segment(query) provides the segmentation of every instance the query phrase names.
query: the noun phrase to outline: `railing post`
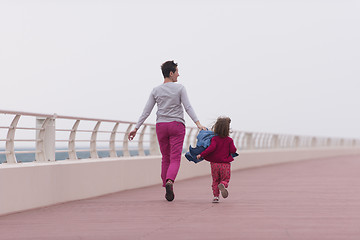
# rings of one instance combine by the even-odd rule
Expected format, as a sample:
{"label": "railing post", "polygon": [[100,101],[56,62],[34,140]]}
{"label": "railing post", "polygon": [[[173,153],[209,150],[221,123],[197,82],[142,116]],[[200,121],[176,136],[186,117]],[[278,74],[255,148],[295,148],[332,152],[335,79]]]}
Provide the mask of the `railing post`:
{"label": "railing post", "polygon": [[74,160],[78,158],[77,157],[76,153],[75,144],[76,132],[80,122],[80,120],[76,120],[76,122],[74,124],[70,134],[69,139],[68,149],[69,159],[70,159]]}
{"label": "railing post", "polygon": [[96,147],[96,143],[98,130],[100,126],[101,122],[102,121],[98,121],[94,128],[92,132],[90,143],[90,157],[95,159],[99,158],[98,155]]}
{"label": "railing post", "polygon": [[191,134],[193,130],[193,128],[190,128],[188,133],[187,134],[185,145],[185,149],[186,151],[189,149],[191,142],[190,144],[191,138]]}
{"label": "railing post", "polygon": [[267,148],[265,149],[269,148],[269,144],[270,134],[266,133],[264,135],[262,146],[263,144],[263,148]]}
{"label": "railing post", "polygon": [[9,163],[17,163],[14,147],[14,140],[16,127],[20,118],[21,115],[16,115],[13,120],[9,128],[7,136],[5,151],[6,151],[6,162]]}
{"label": "railing post", "polygon": [[288,135],[286,135],[286,139],[285,144],[286,142],[286,148],[291,148],[292,147],[291,144],[292,137]]}
{"label": "railing post", "polygon": [[246,133],[246,141],[247,149],[254,149],[253,140],[253,133]]}
{"label": "railing post", "polygon": [[311,147],[311,138],[306,136],[304,138],[303,136],[304,142],[304,147],[308,148]]}
{"label": "railing post", "polygon": [[252,149],[254,149],[258,148],[258,144],[257,144],[259,133],[252,133],[251,136],[252,141],[251,142]]}
{"label": "railing post", "polygon": [[138,145],[138,152],[139,156],[145,156],[145,150],[144,152],[143,142],[145,131],[147,127],[147,125],[144,125],[140,134]]}
{"label": "railing post", "polygon": [[36,148],[35,161],[39,162],[54,161],[55,161],[55,119],[50,117],[46,118],[42,117],[37,117],[36,120]]}
{"label": "railing post", "polygon": [[272,136],[271,143],[271,148],[276,148],[274,149],[278,148],[279,143],[277,142],[279,141],[278,136],[279,135],[275,134]]}
{"label": "railing post", "polygon": [[256,149],[256,145],[257,133],[255,132],[256,133],[252,133],[250,134],[251,138],[250,136],[251,141],[250,146],[249,144],[251,150],[252,149]]}
{"label": "railing post", "polygon": [[241,132],[237,132],[237,134],[235,140],[235,145],[239,152],[240,148],[242,148],[242,147],[239,142],[241,134]]}
{"label": "railing post", "polygon": [[311,140],[311,147],[316,147],[317,145],[317,139],[314,137],[312,137]]}
{"label": "railing post", "polygon": [[266,133],[264,139],[264,148],[268,148],[267,149],[269,148],[270,134]]}
{"label": "railing post", "polygon": [[280,139],[278,134],[277,133],[274,137],[274,144],[275,148],[280,148]]}
{"label": "railing post", "polygon": [[299,148],[300,146],[300,140],[299,136],[295,136],[294,139],[294,146],[295,148]]}
{"label": "railing post", "polygon": [[156,128],[155,126],[151,126],[150,129],[150,155],[160,155],[159,145],[156,133]]}
{"label": "railing post", "polygon": [[239,139],[239,145],[241,150],[245,150],[246,148],[246,134],[245,132],[241,132],[241,135]]}
{"label": "railing post", "polygon": [[263,133],[257,133],[256,140],[256,148],[258,149],[262,149],[263,147],[262,145],[263,135],[264,137]]}
{"label": "railing post", "polygon": [[[193,135],[192,136],[192,140],[193,138],[192,145],[192,146],[196,147],[197,143],[197,136],[200,130],[197,128],[195,132],[197,132]],[[186,149],[187,150],[190,148]]]}
{"label": "railing post", "polygon": [[238,132],[234,131],[233,133],[232,131],[231,139],[232,137],[235,146],[237,149],[237,145],[236,141]]}
{"label": "railing post", "polygon": [[326,146],[329,147],[333,144],[330,143],[332,143],[331,138],[327,138],[326,142]]}
{"label": "railing post", "polygon": [[267,139],[268,139],[268,135],[267,133],[263,133],[261,139],[261,148],[264,149],[268,148]]}
{"label": "railing post", "polygon": [[124,135],[123,142],[123,155],[127,157],[130,156],[129,147],[129,143],[128,136],[132,128],[133,124],[129,124],[129,125]]}
{"label": "railing post", "polygon": [[110,139],[110,157],[117,157],[116,149],[115,144],[115,139],[117,131],[119,124],[119,122],[117,122],[114,127],[111,134]]}

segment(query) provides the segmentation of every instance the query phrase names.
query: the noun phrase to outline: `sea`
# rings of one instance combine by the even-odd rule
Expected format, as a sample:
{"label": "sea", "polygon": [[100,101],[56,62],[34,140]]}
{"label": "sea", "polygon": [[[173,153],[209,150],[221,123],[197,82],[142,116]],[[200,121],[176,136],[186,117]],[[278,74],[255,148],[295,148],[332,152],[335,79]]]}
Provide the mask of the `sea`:
{"label": "sea", "polygon": [[[18,163],[25,162],[31,162],[35,161],[35,153],[16,153],[16,158]],[[67,152],[56,152],[55,155],[55,160],[58,161],[65,160],[69,159],[69,156]],[[90,158],[90,151],[84,151],[80,150],[82,151],[77,152],[77,158],[80,159],[86,159]],[[99,158],[105,158],[110,157],[110,155],[109,151],[105,151],[99,150],[97,151]],[[0,155],[0,164],[6,162],[6,155],[3,153],[1,154]],[[139,155],[138,151],[136,150],[129,150],[130,156],[135,156]],[[15,152],[18,151],[34,151],[36,150],[26,149],[16,149]],[[123,152],[124,151],[120,150],[116,152],[119,157],[123,156]],[[145,155],[150,155],[150,151],[149,150],[145,150]],[[1,153],[2,152],[6,151],[2,149],[0,149]],[[65,150],[63,149],[57,149],[60,150]]]}

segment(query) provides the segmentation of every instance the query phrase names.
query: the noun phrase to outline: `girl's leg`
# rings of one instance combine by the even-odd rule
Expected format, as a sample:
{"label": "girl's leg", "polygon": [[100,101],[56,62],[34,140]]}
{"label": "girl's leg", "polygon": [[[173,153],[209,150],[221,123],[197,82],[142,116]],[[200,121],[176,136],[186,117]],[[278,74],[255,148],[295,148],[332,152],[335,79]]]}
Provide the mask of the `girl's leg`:
{"label": "girl's leg", "polygon": [[211,168],[212,180],[213,180],[212,184],[212,188],[214,197],[219,197],[220,192],[218,186],[221,180],[220,177],[220,167],[219,163],[215,163],[211,162]]}
{"label": "girl's leg", "polygon": [[170,156],[170,161],[166,174],[166,179],[171,179],[169,180],[175,181],[180,165],[182,151],[183,149],[183,145],[185,134],[185,127],[182,123],[178,122],[171,122],[170,121],[168,130],[169,134]]}
{"label": "girl's leg", "polygon": [[167,123],[157,123],[156,126],[156,131],[162,157],[161,176],[163,182],[163,186],[164,188],[166,183],[167,177],[167,173],[170,163],[170,146],[168,132],[167,127]]}
{"label": "girl's leg", "polygon": [[227,188],[230,180],[231,172],[231,164],[229,163],[222,163],[220,169],[220,183],[222,183],[225,187],[226,188]]}

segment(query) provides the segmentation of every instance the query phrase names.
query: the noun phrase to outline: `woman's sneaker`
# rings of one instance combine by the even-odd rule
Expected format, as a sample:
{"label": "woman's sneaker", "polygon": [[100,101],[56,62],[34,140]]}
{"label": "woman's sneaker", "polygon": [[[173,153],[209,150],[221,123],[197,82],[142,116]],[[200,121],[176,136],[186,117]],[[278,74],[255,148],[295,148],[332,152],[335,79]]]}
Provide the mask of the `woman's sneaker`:
{"label": "woman's sneaker", "polygon": [[212,201],[212,203],[219,203],[219,197],[214,197]]}
{"label": "woman's sneaker", "polygon": [[173,201],[174,199],[173,184],[173,182],[171,181],[167,181],[166,185],[165,186],[166,192],[165,197],[167,201]]}
{"label": "woman's sneaker", "polygon": [[227,198],[228,196],[228,191],[225,187],[223,183],[222,185],[221,182],[218,186],[219,189],[223,198]]}

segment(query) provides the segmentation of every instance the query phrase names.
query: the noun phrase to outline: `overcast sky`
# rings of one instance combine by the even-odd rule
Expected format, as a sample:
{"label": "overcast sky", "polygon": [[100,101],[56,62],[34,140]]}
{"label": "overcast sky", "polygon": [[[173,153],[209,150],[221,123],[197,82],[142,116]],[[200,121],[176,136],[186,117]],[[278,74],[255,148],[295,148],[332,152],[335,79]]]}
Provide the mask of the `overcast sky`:
{"label": "overcast sky", "polygon": [[[0,76],[1,82],[0,109],[132,121],[137,121],[152,89],[163,82],[160,66],[165,60],[175,60],[179,65],[179,82],[186,87],[190,100],[201,122],[209,127],[219,115],[226,115],[232,118],[232,128],[236,130],[292,134],[360,138],[360,71],[360,1],[340,0],[336,1],[326,0],[237,0],[184,0],[134,0],[46,0],[0,0]],[[146,122],[155,123],[156,106]],[[187,116],[187,126],[195,126]]]}

